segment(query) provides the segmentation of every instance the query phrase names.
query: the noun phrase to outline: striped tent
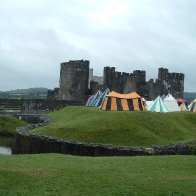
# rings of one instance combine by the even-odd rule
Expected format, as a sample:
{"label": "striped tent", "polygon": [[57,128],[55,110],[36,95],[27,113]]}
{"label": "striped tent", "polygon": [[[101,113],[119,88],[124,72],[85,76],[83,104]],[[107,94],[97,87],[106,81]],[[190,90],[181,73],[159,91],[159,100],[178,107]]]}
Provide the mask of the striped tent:
{"label": "striped tent", "polygon": [[94,104],[94,106],[99,107],[101,108],[106,97],[109,93],[110,91],[108,87],[98,98]]}
{"label": "striped tent", "polygon": [[135,92],[134,92],[127,94],[121,94],[113,91],[107,95],[104,101],[102,108],[103,110],[120,111],[142,111],[144,110],[144,106],[143,106],[141,98],[143,98]]}
{"label": "striped tent", "polygon": [[196,99],[195,99],[190,103],[189,107],[189,111],[194,112],[196,112]]}
{"label": "striped tent", "polygon": [[153,103],[153,105],[152,103],[149,109],[151,112],[169,112],[169,110],[165,105],[162,100],[160,96],[158,96]]}
{"label": "striped tent", "polygon": [[90,106],[95,106],[95,104],[97,100],[102,93],[100,90],[98,91],[97,92],[93,97],[89,104],[87,105]]}
{"label": "striped tent", "polygon": [[89,106],[89,105],[92,100],[94,96],[95,95],[91,95],[88,99],[85,106]]}

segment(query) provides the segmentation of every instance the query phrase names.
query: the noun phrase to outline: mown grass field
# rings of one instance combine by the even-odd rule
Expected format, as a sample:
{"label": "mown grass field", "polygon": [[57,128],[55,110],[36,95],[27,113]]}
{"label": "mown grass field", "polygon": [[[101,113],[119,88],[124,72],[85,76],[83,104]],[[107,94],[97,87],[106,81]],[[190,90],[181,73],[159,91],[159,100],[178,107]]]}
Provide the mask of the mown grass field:
{"label": "mown grass field", "polygon": [[118,145],[137,146],[151,146],[157,144],[166,144],[175,143],[183,141],[187,141],[196,139],[196,113],[185,112],[165,113],[139,112],[119,112],[103,111],[97,108],[89,107],[78,107],[68,107],[61,110],[50,113],[46,116],[54,122],[47,126],[38,128],[33,130],[35,132],[51,136],[62,139],[92,143],[101,143]]}
{"label": "mown grass field", "polygon": [[196,156],[176,156],[122,157],[86,157],[68,156],[57,154],[40,154],[38,155],[26,155],[0,156],[0,195],[29,195],[91,195],[144,195],[183,195],[188,196],[195,195],[196,191]]}
{"label": "mown grass field", "polygon": [[13,117],[7,116],[0,116],[0,136],[13,136],[16,128],[20,126],[26,125],[28,123],[25,123],[25,122]]}

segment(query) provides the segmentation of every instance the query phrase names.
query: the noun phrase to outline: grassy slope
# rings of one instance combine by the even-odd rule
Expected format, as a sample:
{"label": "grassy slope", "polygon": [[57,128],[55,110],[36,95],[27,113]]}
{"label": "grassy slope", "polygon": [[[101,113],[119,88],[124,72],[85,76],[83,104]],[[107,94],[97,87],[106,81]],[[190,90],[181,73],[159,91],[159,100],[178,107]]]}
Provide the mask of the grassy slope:
{"label": "grassy slope", "polygon": [[16,128],[17,127],[22,126],[26,124],[25,122],[13,117],[5,116],[0,116],[0,135],[13,135]]}
{"label": "grassy slope", "polygon": [[53,124],[33,130],[39,133],[69,140],[75,140],[93,143],[106,143],[118,145],[146,146],[150,146],[154,144],[160,144],[175,143],[180,141],[196,139],[196,114],[187,112],[173,113],[162,113],[140,112],[105,112],[97,108],[83,107],[67,107],[67,108],[47,114],[48,116],[53,122]]}
{"label": "grassy slope", "polygon": [[195,195],[196,189],[196,171],[195,166],[196,160],[196,156],[183,156],[129,157],[98,157],[94,158],[90,157],[84,157],[68,156],[56,154],[45,154],[40,155],[28,155],[6,156],[0,156],[0,195],[83,195]]}

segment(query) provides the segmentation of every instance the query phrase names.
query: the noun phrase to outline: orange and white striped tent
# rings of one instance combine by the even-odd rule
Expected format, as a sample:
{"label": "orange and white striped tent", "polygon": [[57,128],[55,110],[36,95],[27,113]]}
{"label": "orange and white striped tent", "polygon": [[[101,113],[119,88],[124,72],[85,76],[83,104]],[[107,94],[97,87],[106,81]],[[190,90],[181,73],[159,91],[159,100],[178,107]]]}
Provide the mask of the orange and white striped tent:
{"label": "orange and white striped tent", "polygon": [[134,92],[127,94],[121,94],[113,91],[107,95],[104,102],[102,106],[102,110],[119,111],[143,111],[144,109],[144,107],[142,101],[142,97],[135,92]]}

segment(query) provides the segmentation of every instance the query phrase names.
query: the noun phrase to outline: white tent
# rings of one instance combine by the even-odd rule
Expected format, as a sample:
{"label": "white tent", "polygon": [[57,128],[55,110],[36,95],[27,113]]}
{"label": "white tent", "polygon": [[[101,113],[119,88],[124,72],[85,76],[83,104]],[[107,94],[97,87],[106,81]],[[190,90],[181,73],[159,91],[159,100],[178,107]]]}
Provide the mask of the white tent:
{"label": "white tent", "polygon": [[181,111],[175,98],[170,94],[168,94],[164,100],[165,101],[163,101],[166,106],[170,111],[171,112],[177,112]]}
{"label": "white tent", "polygon": [[158,96],[153,103],[149,106],[149,110],[153,112],[169,112],[169,110],[164,104],[160,96]]}
{"label": "white tent", "polygon": [[146,106],[146,110],[150,111],[151,105],[155,102],[153,101],[147,101],[145,102]]}

